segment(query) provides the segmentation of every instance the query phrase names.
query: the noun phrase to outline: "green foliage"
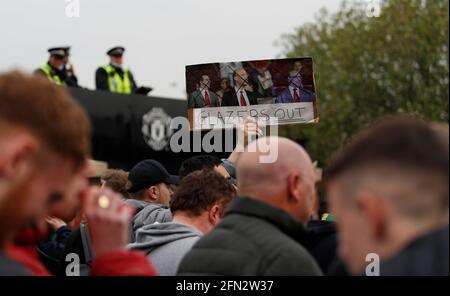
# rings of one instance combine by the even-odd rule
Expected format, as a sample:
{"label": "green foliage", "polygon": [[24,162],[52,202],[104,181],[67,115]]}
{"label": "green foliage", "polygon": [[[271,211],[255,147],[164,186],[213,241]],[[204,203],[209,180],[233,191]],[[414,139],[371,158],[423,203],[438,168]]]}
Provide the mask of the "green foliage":
{"label": "green foliage", "polygon": [[285,35],[281,38],[287,57],[313,56],[320,120],[319,124],[312,126],[297,125],[285,128],[279,133],[294,138],[308,138],[312,157],[324,165],[333,151],[340,147],[348,137],[364,126],[385,115],[401,113],[415,114],[427,120],[449,122],[449,33],[448,29],[449,17],[449,0],[384,0],[380,17],[367,17],[365,11],[367,2],[349,4],[344,1],[338,13],[331,15],[323,8],[314,22],[303,25],[292,34]]}

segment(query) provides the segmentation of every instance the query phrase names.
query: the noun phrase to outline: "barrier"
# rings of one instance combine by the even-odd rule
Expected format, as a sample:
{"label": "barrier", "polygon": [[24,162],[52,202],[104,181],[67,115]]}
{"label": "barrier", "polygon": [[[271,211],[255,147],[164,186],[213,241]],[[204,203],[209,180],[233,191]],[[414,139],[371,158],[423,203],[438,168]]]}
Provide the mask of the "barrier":
{"label": "barrier", "polygon": [[[92,136],[93,150],[93,158],[108,162],[110,168],[121,168],[127,170],[142,159],[151,158],[158,160],[172,173],[177,173],[180,164],[184,159],[200,153],[173,153],[170,149],[170,119],[180,116],[186,117],[186,101],[174,99],[136,95],[125,95],[112,93],[104,91],[95,91],[77,88],[69,88],[70,94],[88,111],[93,128]],[[217,153],[216,157],[227,157],[226,153]]]}

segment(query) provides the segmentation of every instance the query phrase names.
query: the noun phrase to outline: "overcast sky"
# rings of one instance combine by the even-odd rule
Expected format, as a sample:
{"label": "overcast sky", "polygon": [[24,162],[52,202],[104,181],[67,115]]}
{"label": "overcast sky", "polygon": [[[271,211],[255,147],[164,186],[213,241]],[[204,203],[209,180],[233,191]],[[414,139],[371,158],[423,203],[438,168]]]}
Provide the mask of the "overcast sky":
{"label": "overcast sky", "polygon": [[[1,72],[14,68],[30,71],[46,62],[48,55],[46,51],[48,47],[63,45],[72,45],[71,59],[81,86],[94,88],[94,72],[98,66],[107,62],[106,49],[116,45],[126,46],[125,64],[134,74],[138,84],[155,87],[151,95],[176,98],[184,98],[185,81],[184,70],[185,65],[201,63],[273,58],[278,57],[283,49],[274,45],[283,33],[291,33],[297,27],[307,22],[313,21],[320,8],[325,7],[331,12],[335,12],[339,7],[341,0],[127,0],[2,0],[0,4],[0,31],[1,41],[0,68]],[[66,16],[66,7],[72,1],[80,1],[80,18],[70,18]]]}

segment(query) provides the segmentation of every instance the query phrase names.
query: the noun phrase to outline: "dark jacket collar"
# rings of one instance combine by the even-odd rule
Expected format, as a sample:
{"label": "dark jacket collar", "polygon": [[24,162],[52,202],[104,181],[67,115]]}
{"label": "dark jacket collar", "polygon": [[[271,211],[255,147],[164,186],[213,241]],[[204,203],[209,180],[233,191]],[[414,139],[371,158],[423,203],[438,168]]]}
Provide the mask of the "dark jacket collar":
{"label": "dark jacket collar", "polygon": [[55,73],[57,73],[61,71],[59,70],[49,63],[51,62],[49,60],[47,63],[49,67],[50,65],[50,69]]}
{"label": "dark jacket collar", "polygon": [[116,72],[123,73],[124,71],[123,67],[121,66],[116,65],[111,63],[108,64],[112,67],[113,67]]}
{"label": "dark jacket collar", "polygon": [[58,75],[60,78],[65,79],[66,75],[67,75],[66,73],[66,69],[64,66],[61,70],[57,68],[56,68],[50,64],[49,60],[47,63],[49,65],[52,72],[52,75]]}
{"label": "dark jacket collar", "polygon": [[449,226],[447,225],[420,237],[413,241],[397,254],[390,258],[381,262],[380,271],[381,275],[438,275],[444,275],[448,276],[449,272],[448,257],[449,259]]}
{"label": "dark jacket collar", "polygon": [[301,242],[306,240],[308,236],[308,232],[304,226],[295,220],[288,214],[284,211],[252,198],[246,197],[237,197],[232,203],[224,215],[229,216],[235,214],[253,217],[257,219],[263,220],[275,226],[292,238]]}

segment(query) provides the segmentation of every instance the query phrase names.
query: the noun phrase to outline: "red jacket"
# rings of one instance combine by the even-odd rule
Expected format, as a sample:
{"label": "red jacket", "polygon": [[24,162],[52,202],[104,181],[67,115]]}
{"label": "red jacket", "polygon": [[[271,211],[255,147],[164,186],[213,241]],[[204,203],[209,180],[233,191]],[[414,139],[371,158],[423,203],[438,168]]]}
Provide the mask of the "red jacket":
{"label": "red jacket", "polygon": [[[152,276],[157,275],[153,267],[146,256],[142,252],[125,250],[123,251],[116,251],[107,253],[100,256],[96,257],[91,266],[91,275],[96,276]],[[44,265],[40,261],[35,242],[40,240],[43,235],[37,235],[32,232],[25,232],[20,235],[20,239],[18,243],[10,245],[6,248],[6,252],[9,258],[22,264],[34,276],[47,276],[51,275]]]}
{"label": "red jacket", "polygon": [[6,253],[9,258],[19,263],[25,267],[33,276],[49,276],[51,275],[43,264],[40,262],[38,253],[36,247],[33,245],[11,245],[6,248]]}

